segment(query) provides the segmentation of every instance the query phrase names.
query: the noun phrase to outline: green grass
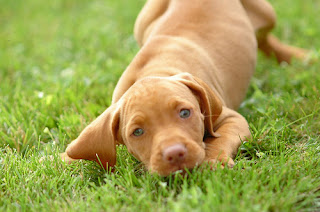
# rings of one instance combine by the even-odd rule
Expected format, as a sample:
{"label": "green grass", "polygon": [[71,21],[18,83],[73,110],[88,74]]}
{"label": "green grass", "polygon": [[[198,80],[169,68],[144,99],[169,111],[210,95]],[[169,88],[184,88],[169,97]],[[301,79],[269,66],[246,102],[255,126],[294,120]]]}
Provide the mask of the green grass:
{"label": "green grass", "polygon": [[0,1],[0,211],[155,211],[320,211],[320,143],[320,97],[319,50],[320,42],[319,1],[311,0],[271,0],[278,14],[278,25],[274,33],[286,42],[313,50],[314,63],[310,65],[299,62],[295,62],[290,66],[284,64],[280,66],[260,54],[256,72],[251,84],[247,97],[239,111],[249,120],[253,137],[251,141],[242,145],[236,160],[236,165],[232,170],[222,169],[211,171],[205,167],[194,170],[186,177],[178,175],[165,178],[150,174],[122,147],[118,147],[118,165],[114,173],[107,173],[91,162],[83,161],[69,166],[60,161],[58,153],[63,151],[69,142],[77,136],[79,132],[110,104],[112,92],[119,77],[138,50],[132,34],[134,20],[143,4],[143,0],[106,0],[56,0],[52,1],[22,0]]}

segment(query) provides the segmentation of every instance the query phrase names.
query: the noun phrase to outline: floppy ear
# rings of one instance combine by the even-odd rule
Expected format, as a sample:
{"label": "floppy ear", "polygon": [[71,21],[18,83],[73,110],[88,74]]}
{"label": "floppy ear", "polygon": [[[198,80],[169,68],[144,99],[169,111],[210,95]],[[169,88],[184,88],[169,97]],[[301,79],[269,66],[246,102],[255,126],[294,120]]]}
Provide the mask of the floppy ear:
{"label": "floppy ear", "polygon": [[62,155],[63,159],[70,161],[73,159],[83,159],[95,161],[97,162],[105,168],[114,166],[116,162],[116,143],[119,126],[120,108],[117,104],[113,104],[106,110],[95,120],[87,126],[75,140],[70,143],[66,150],[66,154]]}
{"label": "floppy ear", "polygon": [[222,104],[218,97],[214,94],[211,88],[203,81],[202,80],[187,73],[182,73],[184,74],[179,74],[173,77],[177,77],[178,81],[184,84],[194,93],[199,97],[199,102],[201,110],[205,117],[205,125],[206,133],[210,134],[212,136],[217,137],[221,136],[219,134],[214,132],[213,127],[214,122],[218,118],[222,111]]}

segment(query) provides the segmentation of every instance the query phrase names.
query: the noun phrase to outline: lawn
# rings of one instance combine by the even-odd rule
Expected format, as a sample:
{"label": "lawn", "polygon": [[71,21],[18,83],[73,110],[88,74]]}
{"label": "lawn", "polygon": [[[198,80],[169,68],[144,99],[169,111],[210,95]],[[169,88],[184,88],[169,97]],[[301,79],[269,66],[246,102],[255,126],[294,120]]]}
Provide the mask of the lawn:
{"label": "lawn", "polygon": [[125,147],[118,147],[118,165],[113,173],[105,172],[92,162],[82,161],[69,166],[60,160],[59,153],[80,133],[82,129],[109,106],[113,90],[119,77],[138,50],[132,32],[134,22],[144,0],[58,0],[48,1],[26,0],[0,0],[0,211],[183,211],[320,211],[320,132],[320,64],[320,23],[319,18],[320,2],[315,0],[271,0],[278,14],[278,22],[275,34],[286,42],[312,50],[312,63],[294,61],[292,65],[278,64],[260,54],[255,74],[244,102],[239,110],[249,121],[253,138],[241,146],[233,169],[219,169],[211,171],[206,167],[199,167],[186,176],[176,174],[166,178],[151,174],[144,170],[141,164],[129,155]]}

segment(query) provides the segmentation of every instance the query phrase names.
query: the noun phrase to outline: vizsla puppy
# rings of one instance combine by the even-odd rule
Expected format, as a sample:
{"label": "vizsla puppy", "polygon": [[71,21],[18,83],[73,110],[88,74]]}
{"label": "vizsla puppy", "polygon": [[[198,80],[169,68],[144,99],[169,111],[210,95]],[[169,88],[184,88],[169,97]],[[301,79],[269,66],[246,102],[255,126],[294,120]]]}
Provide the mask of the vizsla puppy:
{"label": "vizsla puppy", "polygon": [[135,36],[141,49],[120,78],[113,95],[112,105],[82,131],[78,138],[73,141],[62,155],[65,160],[85,159],[99,162],[103,167],[116,165],[116,144],[124,144],[128,149],[138,160],[142,161],[151,172],[156,172],[161,175],[168,175],[173,172],[186,168],[192,168],[204,162],[208,162],[213,166],[218,162],[230,167],[234,165],[233,159],[242,140],[251,137],[247,121],[236,111],[244,97],[256,64],[256,53],[258,47],[268,55],[275,55],[279,62],[284,61],[290,62],[292,57],[304,58],[305,54],[304,50],[282,44],[269,33],[275,24],[275,14],[270,4],[263,0],[234,0],[230,1],[212,0],[148,0],[140,13],[135,24]]}

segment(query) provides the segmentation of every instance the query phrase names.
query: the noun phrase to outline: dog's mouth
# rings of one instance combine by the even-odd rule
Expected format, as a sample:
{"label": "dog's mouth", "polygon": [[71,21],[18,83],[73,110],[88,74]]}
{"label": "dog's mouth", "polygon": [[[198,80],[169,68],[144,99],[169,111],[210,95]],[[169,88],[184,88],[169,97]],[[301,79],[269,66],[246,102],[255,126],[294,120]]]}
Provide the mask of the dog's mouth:
{"label": "dog's mouth", "polygon": [[152,152],[150,152],[150,159],[149,157],[146,164],[146,159],[144,162],[148,169],[152,173],[156,173],[162,176],[167,176],[173,173],[178,172],[184,172],[194,168],[202,163],[205,157],[205,149],[201,142],[196,142],[193,140],[184,139],[180,139],[179,142],[159,142],[161,145],[154,146]]}
{"label": "dog's mouth", "polygon": [[189,173],[187,172],[191,172],[193,168],[199,165],[197,162],[196,164],[191,166],[187,166],[186,164],[183,164],[173,167],[172,168],[170,172],[170,173],[175,174],[179,174],[179,173],[183,175]]}
{"label": "dog's mouth", "polygon": [[[171,167],[170,167],[169,171],[170,169],[170,173],[183,172],[185,172],[186,169],[189,169],[187,165],[185,164],[177,164],[179,165],[175,165]],[[191,166],[190,168],[192,168]]]}
{"label": "dog's mouth", "polygon": [[201,164],[204,158],[204,152],[202,151],[198,153],[200,154],[191,155],[193,154],[189,151],[184,158],[183,156],[183,159],[176,158],[172,159],[170,157],[166,159],[162,159],[164,158],[163,154],[162,157],[157,160],[154,161],[150,163],[149,169],[152,173],[156,173],[162,176],[167,176],[171,174],[181,173],[183,175],[190,171],[197,166]]}
{"label": "dog's mouth", "polygon": [[176,174],[186,175],[187,174],[191,172],[197,166],[201,164],[198,163],[194,164],[188,164],[190,165],[184,164],[174,165],[169,167],[167,165],[165,169],[158,169],[158,170],[150,168],[151,173],[156,173],[160,175],[161,176],[169,176],[171,174],[175,175]]}

